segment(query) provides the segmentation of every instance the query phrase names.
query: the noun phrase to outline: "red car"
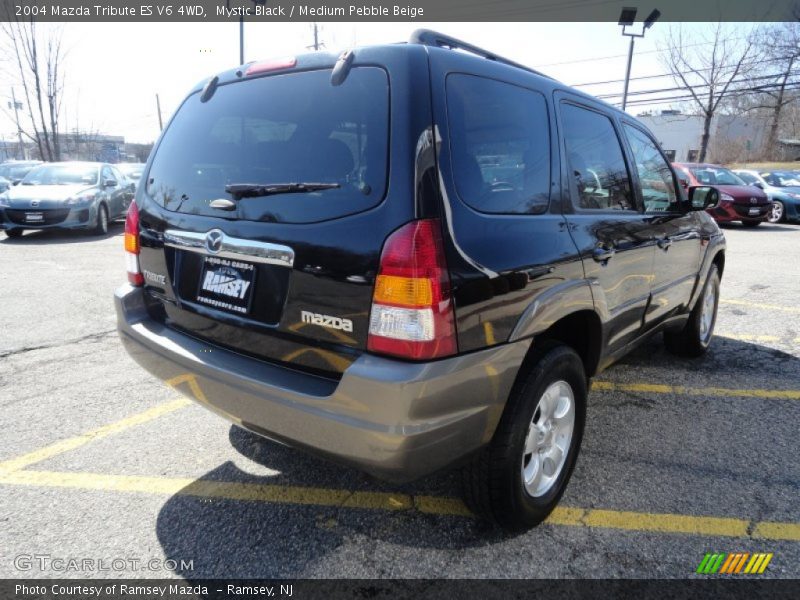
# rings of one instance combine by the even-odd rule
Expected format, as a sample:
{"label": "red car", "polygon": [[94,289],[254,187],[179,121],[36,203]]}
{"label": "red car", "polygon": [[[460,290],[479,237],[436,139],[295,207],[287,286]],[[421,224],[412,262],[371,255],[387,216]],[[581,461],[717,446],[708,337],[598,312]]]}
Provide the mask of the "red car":
{"label": "red car", "polygon": [[719,193],[720,199],[717,205],[706,210],[717,222],[723,223],[739,221],[746,227],[755,227],[767,220],[770,213],[771,203],[765,193],[757,187],[747,185],[744,181],[727,168],[717,165],[705,163],[673,163],[673,164],[684,188],[703,186],[714,187]]}

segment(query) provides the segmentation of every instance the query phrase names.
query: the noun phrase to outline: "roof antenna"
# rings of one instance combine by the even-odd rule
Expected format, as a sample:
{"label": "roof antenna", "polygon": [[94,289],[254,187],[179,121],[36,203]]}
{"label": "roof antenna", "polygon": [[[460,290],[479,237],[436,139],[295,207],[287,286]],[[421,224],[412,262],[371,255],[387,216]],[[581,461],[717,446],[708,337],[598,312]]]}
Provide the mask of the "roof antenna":
{"label": "roof antenna", "polygon": [[340,55],[332,71],[330,82],[332,86],[339,86],[345,81],[352,67],[355,56],[353,50],[345,50]]}

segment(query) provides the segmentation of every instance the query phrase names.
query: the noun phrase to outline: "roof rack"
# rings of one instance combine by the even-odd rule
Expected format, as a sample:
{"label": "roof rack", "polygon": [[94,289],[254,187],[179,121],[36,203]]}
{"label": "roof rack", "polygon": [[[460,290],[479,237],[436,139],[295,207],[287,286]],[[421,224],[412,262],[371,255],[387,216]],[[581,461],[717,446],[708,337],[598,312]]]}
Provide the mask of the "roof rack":
{"label": "roof rack", "polygon": [[408,43],[451,49],[459,49],[484,58],[490,60],[504,64],[530,72],[534,74],[552,79],[550,76],[481,48],[444,34],[428,29],[417,29],[410,36]]}

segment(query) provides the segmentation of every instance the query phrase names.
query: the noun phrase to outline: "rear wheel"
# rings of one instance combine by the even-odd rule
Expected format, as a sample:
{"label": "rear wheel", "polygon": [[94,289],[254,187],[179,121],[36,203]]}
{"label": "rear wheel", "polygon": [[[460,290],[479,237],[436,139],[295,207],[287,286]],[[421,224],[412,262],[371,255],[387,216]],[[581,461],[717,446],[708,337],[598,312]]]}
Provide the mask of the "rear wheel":
{"label": "rear wheel", "polygon": [[771,209],[767,220],[771,223],[778,223],[784,220],[785,211],[784,206],[782,202],[775,200],[777,201],[773,201]]}
{"label": "rear wheel", "polygon": [[534,354],[526,371],[514,386],[492,441],[463,470],[463,486],[466,503],[473,511],[512,532],[529,529],[544,520],[557,504],[565,489],[574,467],[583,433],[587,392],[587,383],[582,361],[573,349],[561,344],[546,342]]}
{"label": "rear wheel", "polygon": [[8,237],[11,238],[18,238],[22,236],[24,231],[25,230],[21,229],[17,228],[17,229],[6,230],[5,232]]}
{"label": "rear wheel", "polygon": [[100,204],[98,208],[95,227],[94,226],[93,233],[96,235],[105,235],[108,231],[108,210],[104,204]]}
{"label": "rear wheel", "polygon": [[679,356],[696,357],[700,356],[706,352],[712,339],[716,319],[719,300],[720,280],[716,265],[712,265],[701,295],[684,328],[676,332],[664,331],[664,340],[668,351]]}
{"label": "rear wheel", "polygon": [[761,222],[762,221],[742,221],[743,226],[749,228],[754,228],[760,226]]}

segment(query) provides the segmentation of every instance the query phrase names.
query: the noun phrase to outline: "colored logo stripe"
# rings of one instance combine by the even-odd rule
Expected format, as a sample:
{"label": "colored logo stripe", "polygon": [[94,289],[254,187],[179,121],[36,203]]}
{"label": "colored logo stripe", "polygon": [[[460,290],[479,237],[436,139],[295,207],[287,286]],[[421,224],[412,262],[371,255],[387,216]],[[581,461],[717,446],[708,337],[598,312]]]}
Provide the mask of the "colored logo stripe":
{"label": "colored logo stripe", "polygon": [[773,556],[773,553],[757,553],[753,554],[747,553],[706,553],[696,570],[697,574],[759,574],[764,573]]}

